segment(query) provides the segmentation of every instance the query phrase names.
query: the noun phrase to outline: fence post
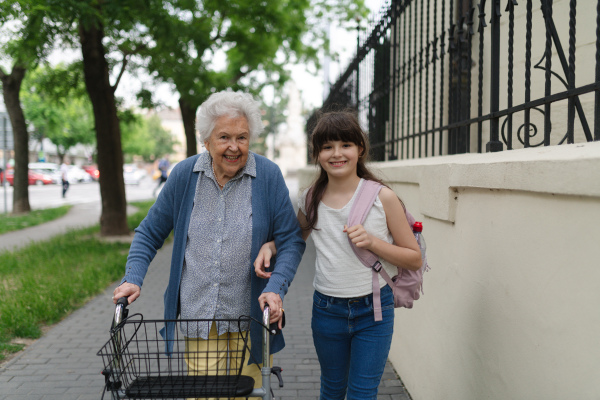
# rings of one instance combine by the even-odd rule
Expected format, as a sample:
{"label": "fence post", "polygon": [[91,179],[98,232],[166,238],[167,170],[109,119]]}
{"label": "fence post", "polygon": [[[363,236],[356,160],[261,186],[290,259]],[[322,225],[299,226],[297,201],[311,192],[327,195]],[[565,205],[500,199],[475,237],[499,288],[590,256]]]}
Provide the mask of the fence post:
{"label": "fence post", "polygon": [[357,60],[356,71],[356,85],[355,89],[356,93],[356,107],[358,113],[359,111],[360,102],[359,99],[359,93],[360,67],[360,63],[358,60],[360,49],[360,19],[358,18],[356,19],[357,25],[357,39],[356,56]]}
{"label": "fence post", "polygon": [[499,117],[495,115],[499,110],[499,95],[500,73],[500,32],[501,0],[493,0],[491,4],[492,9],[491,12],[491,59],[490,66],[491,70],[490,95],[490,114],[492,114],[490,121],[490,140],[486,145],[486,152],[497,152],[503,150],[503,145],[499,138]]}
{"label": "fence post", "polygon": [[7,150],[8,146],[7,141],[7,120],[5,116],[3,116],[3,167],[2,165],[3,172],[3,176],[2,183],[4,195],[4,213],[6,214],[8,213],[7,192],[7,178],[6,180],[7,172]]}
{"label": "fence post", "polygon": [[[598,1],[596,11],[596,38],[595,77],[596,82],[600,81],[600,3]],[[594,141],[600,141],[600,90],[595,90],[595,114],[594,137]]]}

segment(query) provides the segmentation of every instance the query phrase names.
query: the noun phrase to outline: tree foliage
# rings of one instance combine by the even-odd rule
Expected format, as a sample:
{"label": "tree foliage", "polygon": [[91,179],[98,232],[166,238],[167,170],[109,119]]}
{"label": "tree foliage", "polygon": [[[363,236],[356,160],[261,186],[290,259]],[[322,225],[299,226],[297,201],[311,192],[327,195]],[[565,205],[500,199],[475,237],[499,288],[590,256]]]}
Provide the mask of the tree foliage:
{"label": "tree foliage", "polygon": [[65,67],[60,65],[54,68],[48,67],[41,67],[31,71],[25,79],[21,96],[26,119],[32,125],[34,137],[39,140],[47,138],[57,146],[59,157],[63,158],[70,148],[78,144],[90,144],[95,142],[94,126],[92,108],[82,80],[80,65]]}
{"label": "tree foliage", "polygon": [[123,178],[123,159],[120,126],[115,91],[127,67],[131,57],[147,41],[146,28],[142,21],[152,21],[152,14],[162,14],[167,1],[149,0],[4,0],[9,7],[19,7],[22,3],[39,10],[49,25],[57,27],[57,38],[63,46],[77,47],[81,50],[83,75],[86,89],[92,106],[97,146],[97,160],[100,173],[100,192],[102,197],[101,234],[106,236],[127,234],[129,230],[126,221],[126,207],[125,188]]}
{"label": "tree foliage", "polygon": [[56,30],[54,26],[45,20],[43,11],[27,2],[22,5],[18,1],[10,0],[4,0],[0,9],[0,81],[2,85],[2,95],[11,123],[14,139],[14,154],[15,164],[13,200],[13,214],[26,213],[30,211],[28,184],[28,134],[25,119],[20,100],[20,92],[22,83],[28,69],[35,67],[39,61],[45,58],[50,50]]}
{"label": "tree foliage", "polygon": [[141,156],[145,162],[150,162],[162,156],[173,152],[173,147],[176,143],[170,132],[163,128],[159,117],[156,114],[145,117],[135,114],[135,118],[127,120],[122,119],[121,126],[123,137],[123,151],[126,162],[132,162],[134,156]]}
{"label": "tree foliage", "polygon": [[263,155],[267,155],[267,150],[269,146],[268,139],[270,136],[274,140],[278,133],[281,125],[286,121],[287,114],[288,98],[284,90],[278,90],[275,95],[271,103],[263,102],[262,110],[264,110],[263,121],[265,127],[263,131],[251,146],[251,150],[256,153]]}
{"label": "tree foliage", "polygon": [[324,19],[346,20],[365,15],[366,9],[362,0],[347,1],[335,0],[238,0],[214,0],[196,1],[180,0],[171,2],[165,14],[160,15],[160,21],[148,25],[153,40],[141,52],[147,59],[147,68],[158,80],[173,84],[180,96],[179,102],[187,139],[188,157],[196,153],[196,141],[193,121],[198,107],[212,93],[229,88],[248,91],[258,94],[265,85],[274,85],[280,87],[288,79],[289,73],[286,67],[295,62],[317,62],[317,53],[328,47]]}
{"label": "tree foliage", "polygon": [[[159,80],[173,84],[180,95],[180,106],[187,139],[188,155],[196,153],[194,122],[197,107],[213,92],[228,88],[250,91],[256,94],[267,84],[281,85],[289,75],[285,66],[298,61],[316,60],[316,54],[322,49],[328,49],[322,19],[346,20],[367,12],[362,0],[201,0],[3,0],[0,10],[0,23],[15,21],[15,40],[6,48],[13,51],[15,78],[22,80],[23,71],[36,63],[55,40],[63,47],[81,48],[84,82],[93,110],[102,201],[101,230],[103,235],[122,234],[127,232],[125,191],[123,181],[121,127],[114,93],[126,70],[142,66]],[[6,88],[4,77],[11,75],[0,70],[0,75]],[[11,87],[20,87],[20,81]]]}

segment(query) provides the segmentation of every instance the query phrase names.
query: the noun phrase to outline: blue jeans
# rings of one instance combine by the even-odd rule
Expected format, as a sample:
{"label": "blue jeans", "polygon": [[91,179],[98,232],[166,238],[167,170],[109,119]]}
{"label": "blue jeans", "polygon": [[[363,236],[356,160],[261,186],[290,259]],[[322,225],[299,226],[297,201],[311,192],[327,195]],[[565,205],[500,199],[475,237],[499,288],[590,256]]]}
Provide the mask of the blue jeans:
{"label": "blue jeans", "polygon": [[382,321],[375,322],[372,303],[372,295],[352,299],[331,297],[315,291],[314,296],[312,319],[313,340],[321,367],[321,381],[320,400],[343,400],[347,394],[347,400],[376,400],[378,389],[390,349],[393,331],[394,313],[393,292],[387,285],[381,289]]}

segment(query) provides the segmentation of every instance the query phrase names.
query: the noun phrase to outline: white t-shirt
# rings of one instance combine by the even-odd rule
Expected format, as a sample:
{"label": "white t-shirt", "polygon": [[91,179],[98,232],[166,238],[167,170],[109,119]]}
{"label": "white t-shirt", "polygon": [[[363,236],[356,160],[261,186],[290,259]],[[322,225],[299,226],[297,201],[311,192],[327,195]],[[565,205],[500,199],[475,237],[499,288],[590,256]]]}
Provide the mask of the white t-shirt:
{"label": "white t-shirt", "polygon": [[61,176],[62,180],[67,181],[68,179],[68,175],[69,169],[67,165],[63,163],[60,168]]}
{"label": "white t-shirt", "polygon": [[[349,243],[347,235],[343,230],[345,224],[347,224],[349,213],[358,191],[364,181],[362,178],[351,200],[342,209],[333,209],[320,202],[318,208],[318,219],[315,229],[311,233],[316,249],[316,271],[314,279],[314,286],[317,291],[329,296],[344,298],[359,297],[372,293],[372,271],[363,264],[355,255]],[[388,229],[386,218],[382,203],[378,197],[367,215],[363,226],[367,232],[376,237],[389,243],[394,241]],[[390,277],[397,275],[397,268],[386,261],[379,259]],[[303,192],[298,201],[299,208],[306,215],[305,205],[308,189]],[[379,282],[382,288],[386,283],[380,275]]]}

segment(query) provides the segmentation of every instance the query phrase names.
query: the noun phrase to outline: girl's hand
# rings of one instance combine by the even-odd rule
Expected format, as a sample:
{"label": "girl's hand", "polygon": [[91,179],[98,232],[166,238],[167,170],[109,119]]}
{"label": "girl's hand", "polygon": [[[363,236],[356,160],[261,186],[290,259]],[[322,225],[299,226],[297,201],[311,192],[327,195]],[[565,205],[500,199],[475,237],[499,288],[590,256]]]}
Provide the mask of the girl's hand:
{"label": "girl's hand", "polygon": [[371,249],[373,242],[373,237],[364,229],[363,225],[359,224],[351,227],[347,227],[347,225],[344,225],[344,229],[343,231],[347,233],[349,238],[356,247],[361,248],[367,249]]}
{"label": "girl's hand", "polygon": [[271,277],[271,272],[266,272],[266,269],[270,267],[270,261],[273,256],[277,253],[274,241],[272,241],[264,244],[261,248],[254,263],[255,273],[260,278],[267,279]]}

